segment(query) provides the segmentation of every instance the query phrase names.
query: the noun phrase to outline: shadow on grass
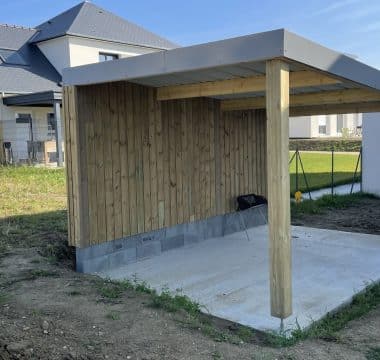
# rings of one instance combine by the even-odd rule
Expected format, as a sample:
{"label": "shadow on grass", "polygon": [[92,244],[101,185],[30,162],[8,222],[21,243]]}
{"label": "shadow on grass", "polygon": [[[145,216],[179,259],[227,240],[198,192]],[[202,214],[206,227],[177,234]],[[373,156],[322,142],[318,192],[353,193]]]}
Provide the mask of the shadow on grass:
{"label": "shadow on grass", "polygon": [[73,250],[68,246],[67,235],[67,211],[54,211],[36,214],[15,216],[0,219],[0,257],[6,255],[8,252],[18,248],[36,248],[39,253],[53,262],[73,262]]}
{"label": "shadow on grass", "polygon": [[[331,187],[332,179],[331,172],[323,172],[319,173],[305,173],[309,188],[310,191],[314,190],[318,190],[323,188],[327,188]],[[346,184],[352,184],[353,180],[354,172],[334,172],[334,186]],[[307,189],[306,183],[302,171],[298,175],[298,187],[301,192],[306,193]],[[291,172],[290,177],[290,183],[291,195],[293,196],[296,189],[296,174]],[[355,178],[355,182],[360,181],[360,173]]]}

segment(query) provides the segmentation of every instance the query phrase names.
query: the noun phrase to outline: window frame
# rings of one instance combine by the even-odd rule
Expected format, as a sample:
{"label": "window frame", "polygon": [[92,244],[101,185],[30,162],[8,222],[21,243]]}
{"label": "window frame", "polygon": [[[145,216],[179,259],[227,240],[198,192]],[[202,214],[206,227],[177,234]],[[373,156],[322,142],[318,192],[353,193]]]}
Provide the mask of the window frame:
{"label": "window frame", "polygon": [[[119,59],[119,54],[114,53],[100,52],[99,53],[99,62],[103,62],[117,60]],[[103,60],[102,58],[103,56]]]}

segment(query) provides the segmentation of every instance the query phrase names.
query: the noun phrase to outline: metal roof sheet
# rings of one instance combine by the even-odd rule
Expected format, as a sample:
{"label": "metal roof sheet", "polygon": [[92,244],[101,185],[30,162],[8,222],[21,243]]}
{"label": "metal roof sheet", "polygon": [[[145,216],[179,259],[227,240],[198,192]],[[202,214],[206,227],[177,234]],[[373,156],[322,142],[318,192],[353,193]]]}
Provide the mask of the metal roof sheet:
{"label": "metal roof sheet", "polygon": [[[229,79],[236,77],[244,77],[265,74],[265,64],[267,60],[281,58],[290,63],[290,71],[309,70],[318,70],[335,76],[342,80],[342,85],[336,85],[334,89],[342,89],[354,86],[364,86],[380,90],[380,71],[343,54],[331,50],[283,29],[277,30],[203,44],[143,55],[137,57],[122,59],[107,63],[92,64],[64,70],[63,79],[65,85],[84,85],[124,80],[150,86],[158,87]],[[304,92],[317,91],[325,91],[324,86],[303,89]]]}

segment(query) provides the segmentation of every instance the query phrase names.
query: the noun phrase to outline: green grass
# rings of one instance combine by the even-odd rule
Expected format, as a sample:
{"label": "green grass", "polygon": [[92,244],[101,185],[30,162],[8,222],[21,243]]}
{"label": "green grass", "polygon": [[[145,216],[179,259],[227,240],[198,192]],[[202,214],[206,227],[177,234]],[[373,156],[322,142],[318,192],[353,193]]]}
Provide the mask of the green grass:
{"label": "green grass", "polygon": [[345,327],[347,323],[368,313],[380,305],[380,283],[374,283],[367,286],[367,288],[359,294],[355,295],[351,303],[337,312],[332,314],[328,314],[321,320],[312,324],[310,327],[305,330],[297,329],[288,333],[278,335],[269,333],[267,336],[267,340],[268,344],[278,347],[290,346],[302,340],[313,338],[322,339],[328,341],[339,341],[339,336],[338,332]]}
{"label": "green grass", "polygon": [[8,166],[0,166],[0,196],[1,200],[0,205],[0,219],[12,216],[34,214],[66,209],[66,195],[65,174],[63,169],[56,169],[38,168],[23,166],[18,167]]}
{"label": "green grass", "polygon": [[292,215],[295,216],[305,214],[320,214],[327,210],[339,209],[343,209],[353,205],[358,202],[368,199],[376,198],[376,196],[370,194],[364,193],[353,193],[355,194],[339,195],[325,195],[322,197],[315,200],[305,200],[298,204],[294,203],[291,204]]}
{"label": "green grass", "polygon": [[[302,161],[310,190],[318,189],[331,186],[331,153],[320,153],[300,152],[301,161]],[[352,182],[358,156],[355,154],[334,154],[334,184],[336,185],[348,183]],[[290,169],[290,182],[291,194],[293,195],[296,190],[296,162],[295,157],[289,167]],[[299,162],[299,190],[303,192],[307,190],[306,184],[302,172],[301,167]],[[293,156],[294,152],[290,152],[289,159]],[[358,174],[357,179],[360,180],[360,174]]]}
{"label": "green grass", "polygon": [[375,347],[377,348],[372,348],[367,351],[366,355],[366,359],[369,360],[380,360],[380,347]]}
{"label": "green grass", "polygon": [[116,311],[111,311],[106,314],[106,318],[112,320],[120,320],[120,313]]}

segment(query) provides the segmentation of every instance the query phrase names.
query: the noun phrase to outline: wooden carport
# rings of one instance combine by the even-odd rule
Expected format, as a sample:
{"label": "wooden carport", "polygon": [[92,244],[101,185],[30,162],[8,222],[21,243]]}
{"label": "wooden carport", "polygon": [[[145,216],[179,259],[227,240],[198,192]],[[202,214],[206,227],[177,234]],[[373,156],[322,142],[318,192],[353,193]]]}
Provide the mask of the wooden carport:
{"label": "wooden carport", "polygon": [[[262,124],[266,117],[266,131],[261,131],[258,124],[254,138],[245,135],[249,128],[239,127],[238,134],[247,139],[242,151],[230,162],[242,162],[238,172],[250,171],[250,164],[260,161],[254,159],[250,162],[252,148],[248,140],[259,141],[266,149],[259,172],[265,170],[267,175],[260,180],[263,192],[268,196],[268,208],[270,261],[271,315],[284,319],[292,313],[291,248],[288,156],[289,116],[380,111],[380,72],[351,58],[323,47],[284,30],[277,30],[269,32],[114,61],[64,70],[64,102],[67,145],[69,208],[69,234],[71,244],[81,248],[131,235],[208,217],[233,210],[222,188],[226,186],[222,175],[227,172],[225,163],[217,154],[222,148],[219,141],[227,141],[218,131],[221,118],[249,124],[249,120]],[[189,153],[187,144],[195,128],[199,128],[204,143],[193,143],[197,156],[209,155],[196,171],[205,178],[206,190],[185,183],[195,170],[182,164],[200,159],[180,157]],[[192,199],[199,212],[180,208],[183,203],[171,199],[189,199],[189,189],[202,195]],[[177,153],[170,139],[181,137],[181,151],[171,166],[165,154]],[[140,160],[143,168],[128,170],[123,160],[131,157],[136,165]],[[137,194],[136,205],[123,195],[123,179],[127,179],[127,194]],[[240,189],[252,190],[255,186],[248,175]],[[107,169],[106,155],[112,157],[118,165]],[[166,160],[169,174],[181,172],[180,176],[164,178]],[[238,182],[237,170],[231,166],[230,176]],[[100,155],[92,157],[100,144],[103,150]],[[95,215],[98,225],[92,231],[91,222]],[[111,204],[107,199],[108,195],[121,202]],[[140,212],[139,204],[153,204]],[[103,208],[102,213],[93,214],[99,209],[99,200]],[[105,178],[98,182],[100,169]],[[141,129],[141,139],[139,127],[145,121],[147,126]],[[128,225],[123,220],[124,214],[128,214]],[[204,198],[208,207],[202,212]],[[162,188],[162,195],[152,196]],[[186,127],[187,121],[193,125],[190,130]],[[91,197],[95,192],[99,195],[95,200]],[[167,133],[160,127],[167,124]],[[182,119],[177,128],[176,118]],[[145,181],[139,181],[142,172]],[[184,190],[178,190],[178,181]],[[109,217],[112,225],[107,227]]]}

